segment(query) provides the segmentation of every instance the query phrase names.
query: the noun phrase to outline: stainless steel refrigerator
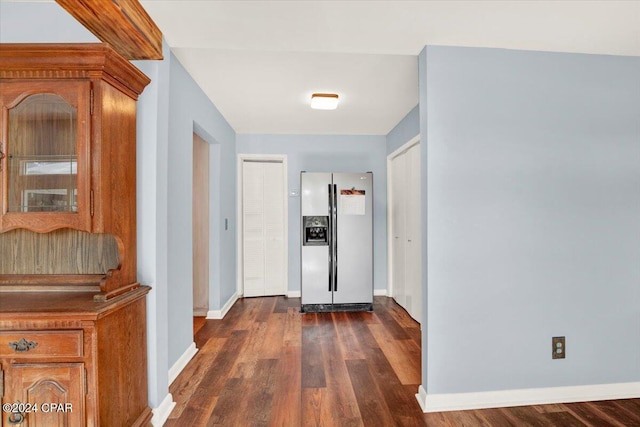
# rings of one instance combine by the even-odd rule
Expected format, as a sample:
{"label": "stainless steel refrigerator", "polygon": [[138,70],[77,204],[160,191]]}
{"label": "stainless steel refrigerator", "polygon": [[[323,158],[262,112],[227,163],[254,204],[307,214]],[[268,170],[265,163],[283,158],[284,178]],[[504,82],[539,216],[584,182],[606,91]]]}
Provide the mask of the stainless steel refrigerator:
{"label": "stainless steel refrigerator", "polygon": [[301,251],[301,312],[319,311],[372,310],[373,300],[373,176],[371,172],[363,173],[318,173],[302,172],[300,193],[302,234]]}

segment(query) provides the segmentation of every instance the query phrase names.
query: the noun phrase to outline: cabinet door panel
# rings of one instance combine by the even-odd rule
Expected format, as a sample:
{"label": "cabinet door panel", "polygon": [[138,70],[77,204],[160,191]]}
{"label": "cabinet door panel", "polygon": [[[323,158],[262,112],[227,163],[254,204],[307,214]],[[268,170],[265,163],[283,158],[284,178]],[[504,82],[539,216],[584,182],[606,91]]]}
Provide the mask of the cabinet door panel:
{"label": "cabinet door panel", "polygon": [[88,82],[68,82],[0,83],[2,111],[2,164],[2,214],[0,218],[0,229],[26,228],[41,232],[67,227],[90,232],[89,190],[89,107],[90,87]]}
{"label": "cabinet door panel", "polygon": [[[67,363],[63,364],[12,364],[5,374],[5,397],[2,403],[14,403],[19,402],[31,405],[31,412],[24,413],[25,421],[20,425],[24,427],[45,427],[49,426],[66,427],[80,427],[85,425],[84,389],[85,385],[85,372],[83,363]],[[5,425],[10,425],[8,418],[11,414],[3,413]]]}

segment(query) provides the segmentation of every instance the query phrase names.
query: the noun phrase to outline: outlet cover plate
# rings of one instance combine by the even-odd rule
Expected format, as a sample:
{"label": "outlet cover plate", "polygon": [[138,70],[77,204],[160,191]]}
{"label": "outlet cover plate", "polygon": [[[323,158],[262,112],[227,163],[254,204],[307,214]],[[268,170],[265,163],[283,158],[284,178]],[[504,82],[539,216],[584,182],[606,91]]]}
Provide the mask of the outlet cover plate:
{"label": "outlet cover plate", "polygon": [[560,337],[552,337],[552,359],[564,359],[566,355],[566,348],[565,337],[564,336]]}

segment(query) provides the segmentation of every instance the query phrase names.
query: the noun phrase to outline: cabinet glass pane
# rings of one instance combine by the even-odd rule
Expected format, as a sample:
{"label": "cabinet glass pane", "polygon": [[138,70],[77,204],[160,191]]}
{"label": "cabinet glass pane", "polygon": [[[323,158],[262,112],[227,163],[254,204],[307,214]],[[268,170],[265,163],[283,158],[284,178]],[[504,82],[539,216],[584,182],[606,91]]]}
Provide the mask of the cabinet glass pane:
{"label": "cabinet glass pane", "polygon": [[29,96],[9,110],[8,149],[8,212],[77,212],[77,155],[76,151],[77,109],[55,94],[38,94]]}

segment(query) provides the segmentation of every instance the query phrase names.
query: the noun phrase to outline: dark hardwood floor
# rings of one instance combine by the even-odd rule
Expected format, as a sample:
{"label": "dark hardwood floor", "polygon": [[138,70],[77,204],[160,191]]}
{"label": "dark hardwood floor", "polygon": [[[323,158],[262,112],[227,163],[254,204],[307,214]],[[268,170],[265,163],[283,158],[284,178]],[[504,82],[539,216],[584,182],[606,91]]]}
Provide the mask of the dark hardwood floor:
{"label": "dark hardwood floor", "polygon": [[177,404],[165,426],[170,427],[197,426],[428,426],[441,427],[480,426],[539,426],[543,427],[572,426],[640,426],[640,399],[491,409],[423,414],[415,398],[420,380],[420,327],[390,298],[376,296],[373,313],[299,313],[300,299],[279,297],[264,298],[248,298],[237,301],[224,320],[194,319],[195,341],[199,351],[171,386],[170,390]]}

